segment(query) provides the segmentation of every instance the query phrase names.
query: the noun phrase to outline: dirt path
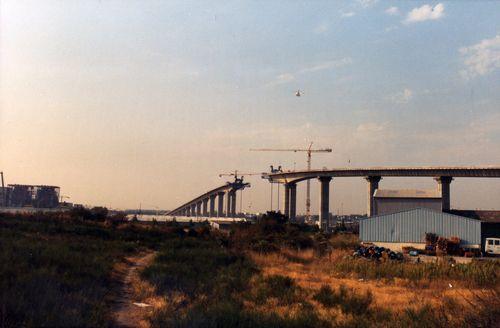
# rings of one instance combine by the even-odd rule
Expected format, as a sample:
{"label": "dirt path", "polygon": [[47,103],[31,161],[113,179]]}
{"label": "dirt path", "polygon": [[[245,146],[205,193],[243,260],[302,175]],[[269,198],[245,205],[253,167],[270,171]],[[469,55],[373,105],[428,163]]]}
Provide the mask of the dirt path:
{"label": "dirt path", "polygon": [[151,251],[147,251],[134,256],[125,258],[124,262],[119,264],[115,269],[114,277],[118,282],[113,303],[113,316],[116,327],[149,327],[146,317],[147,314],[153,311],[153,307],[144,303],[137,299],[134,290],[134,285],[138,286],[141,281],[139,274],[140,270],[150,264],[154,258],[156,252]]}

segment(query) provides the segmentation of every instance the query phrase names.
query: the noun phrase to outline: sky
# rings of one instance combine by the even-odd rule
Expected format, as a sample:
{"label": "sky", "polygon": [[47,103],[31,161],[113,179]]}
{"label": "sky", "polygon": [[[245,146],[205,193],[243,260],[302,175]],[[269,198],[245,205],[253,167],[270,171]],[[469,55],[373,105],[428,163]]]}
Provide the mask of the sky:
{"label": "sky", "polygon": [[[282,165],[285,170],[306,168],[305,153],[250,153],[249,148],[304,148],[312,141],[317,148],[333,148],[333,153],[313,155],[313,168],[438,165],[500,165],[500,2],[496,1],[287,1],[48,1],[0,0],[0,167],[8,183],[61,185],[61,191],[71,202],[122,209],[136,207],[170,209],[229,180],[218,175],[235,171],[256,172],[269,171],[269,165]],[[452,208],[500,209],[500,179],[461,179],[452,182]],[[331,183],[331,212],[342,213],[366,213],[366,181],[359,178],[336,178]],[[253,185],[243,193],[242,211],[270,210],[270,185],[258,176],[244,178]],[[431,178],[385,178],[379,188],[405,189],[437,187]],[[298,185],[298,213],[304,213],[305,183]],[[317,211],[319,185],[312,181],[312,211]],[[302,91],[302,97],[294,96],[297,89]]]}

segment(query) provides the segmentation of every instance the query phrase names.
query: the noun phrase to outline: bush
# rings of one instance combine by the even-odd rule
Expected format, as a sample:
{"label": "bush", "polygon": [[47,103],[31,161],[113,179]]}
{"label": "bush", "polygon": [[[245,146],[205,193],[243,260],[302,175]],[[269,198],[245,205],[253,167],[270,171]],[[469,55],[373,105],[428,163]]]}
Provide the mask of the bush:
{"label": "bush", "polygon": [[317,301],[327,308],[339,306],[344,313],[351,313],[357,315],[365,314],[370,312],[370,308],[373,298],[371,291],[367,291],[366,294],[357,294],[353,289],[349,289],[343,285],[340,286],[337,292],[333,290],[327,285],[325,285],[312,297]]}

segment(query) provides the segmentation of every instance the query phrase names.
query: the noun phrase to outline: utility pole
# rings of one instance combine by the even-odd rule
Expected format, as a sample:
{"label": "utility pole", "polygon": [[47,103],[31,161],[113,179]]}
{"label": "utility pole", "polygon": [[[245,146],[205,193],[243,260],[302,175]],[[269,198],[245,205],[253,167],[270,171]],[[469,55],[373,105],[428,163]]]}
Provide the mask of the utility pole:
{"label": "utility pole", "polygon": [[[311,163],[312,153],[319,153],[332,152],[332,148],[318,149],[312,149],[313,142],[311,142],[308,148],[304,149],[296,148],[298,149],[272,149],[266,148],[254,149],[250,149],[250,151],[270,151],[293,152],[306,152],[307,156],[307,170],[310,171],[311,169]],[[310,208],[311,204],[310,199],[310,181],[308,178],[307,182],[306,201],[306,218],[310,220]]]}

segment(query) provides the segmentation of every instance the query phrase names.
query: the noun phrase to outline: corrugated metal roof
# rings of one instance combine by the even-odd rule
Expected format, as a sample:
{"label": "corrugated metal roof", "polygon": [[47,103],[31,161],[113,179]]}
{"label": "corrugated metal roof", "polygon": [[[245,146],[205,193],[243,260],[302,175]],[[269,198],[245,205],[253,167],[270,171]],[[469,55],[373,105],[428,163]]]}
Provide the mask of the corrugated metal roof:
{"label": "corrugated metal roof", "polygon": [[457,210],[453,209],[448,212],[448,213],[452,214],[466,217],[483,221],[484,222],[500,223],[500,211],[496,210]]}
{"label": "corrugated metal roof", "polygon": [[441,198],[441,196],[437,190],[415,190],[411,189],[405,190],[399,190],[377,189],[374,194],[374,197],[379,198]]}
{"label": "corrugated metal roof", "polygon": [[361,220],[360,223],[360,238],[362,241],[381,242],[414,243],[425,242],[425,233],[435,233],[440,236],[449,237],[456,236],[460,238],[463,244],[481,244],[481,221],[424,208],[415,209],[391,214],[377,216]]}

